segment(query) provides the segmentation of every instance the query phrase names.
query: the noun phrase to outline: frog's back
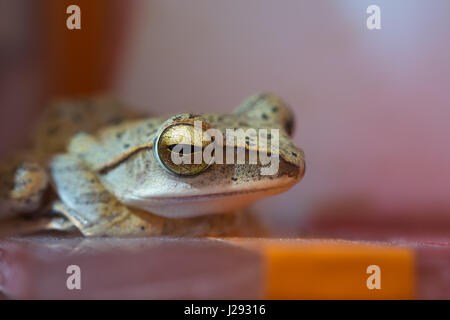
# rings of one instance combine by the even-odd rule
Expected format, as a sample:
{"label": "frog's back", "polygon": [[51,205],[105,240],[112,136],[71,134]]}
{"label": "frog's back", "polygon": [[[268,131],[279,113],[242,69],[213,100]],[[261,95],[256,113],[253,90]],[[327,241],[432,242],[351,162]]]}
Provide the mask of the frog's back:
{"label": "frog's back", "polygon": [[131,110],[117,101],[111,98],[103,96],[65,100],[63,99],[53,101],[44,112],[37,126],[37,131],[33,138],[34,149],[33,150],[37,159],[42,161],[48,159],[54,154],[66,152],[68,144],[74,135],[78,132],[92,133],[102,128],[117,125],[126,121],[143,117],[143,115]]}

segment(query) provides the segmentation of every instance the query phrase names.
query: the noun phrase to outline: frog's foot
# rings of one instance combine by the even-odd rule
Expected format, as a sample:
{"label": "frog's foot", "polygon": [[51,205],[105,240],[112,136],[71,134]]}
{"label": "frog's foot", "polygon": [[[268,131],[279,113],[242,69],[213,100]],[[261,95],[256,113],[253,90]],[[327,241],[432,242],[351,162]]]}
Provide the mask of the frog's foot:
{"label": "frog's foot", "polygon": [[25,161],[15,165],[11,164],[7,165],[0,169],[0,218],[13,215],[15,213],[29,213],[37,210],[41,205],[42,199],[48,185],[48,176],[44,168],[42,168],[39,164],[29,161]]}
{"label": "frog's foot", "polygon": [[81,161],[71,155],[59,155],[54,158],[50,165],[52,177],[62,203],[55,204],[54,209],[65,216],[86,236],[161,236],[165,235],[176,236],[193,236],[220,235],[233,233],[240,225],[240,216],[231,214],[204,216],[196,218],[178,219],[168,219],[143,211],[126,207],[107,191],[94,173],[89,170]]}
{"label": "frog's foot", "polygon": [[51,231],[62,231],[66,232],[71,231],[75,231],[74,225],[67,219],[63,216],[52,214],[42,216],[32,217],[21,216],[4,219],[0,225],[0,237],[18,236],[34,234],[42,232]]}

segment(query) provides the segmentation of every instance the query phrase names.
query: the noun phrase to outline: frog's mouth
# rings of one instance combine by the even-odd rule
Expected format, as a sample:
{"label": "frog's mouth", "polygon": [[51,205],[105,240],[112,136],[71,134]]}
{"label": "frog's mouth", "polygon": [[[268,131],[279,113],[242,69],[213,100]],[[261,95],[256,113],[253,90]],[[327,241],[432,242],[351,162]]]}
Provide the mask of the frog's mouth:
{"label": "frog's mouth", "polygon": [[262,197],[272,196],[283,192],[289,189],[297,182],[293,179],[288,183],[279,184],[279,181],[271,186],[262,187],[249,189],[244,187],[230,190],[216,192],[212,191],[206,194],[185,193],[181,195],[174,195],[160,196],[156,195],[148,196],[144,196],[134,195],[125,199],[120,200],[126,204],[149,212],[158,215],[169,218],[188,218],[211,214],[228,213],[235,212],[243,209]]}
{"label": "frog's mouth", "polygon": [[174,202],[183,201],[193,201],[209,199],[215,199],[220,198],[231,197],[255,194],[263,194],[272,193],[277,194],[287,190],[289,187],[284,186],[282,187],[276,187],[260,189],[248,190],[244,190],[223,192],[213,193],[202,195],[201,194],[197,195],[191,195],[169,196],[163,196],[157,197],[159,196],[148,198],[154,201]]}

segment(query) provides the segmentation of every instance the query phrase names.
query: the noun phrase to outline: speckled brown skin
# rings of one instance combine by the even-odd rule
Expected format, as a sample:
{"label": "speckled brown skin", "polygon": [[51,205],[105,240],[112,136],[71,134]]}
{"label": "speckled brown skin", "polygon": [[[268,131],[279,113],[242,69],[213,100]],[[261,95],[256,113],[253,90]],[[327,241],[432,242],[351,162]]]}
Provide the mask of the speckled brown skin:
{"label": "speckled brown skin", "polygon": [[[126,110],[113,101],[96,98],[55,104],[48,111],[46,118],[39,127],[33,154],[33,164],[14,170],[5,183],[0,198],[3,203],[12,203],[10,190],[18,190],[21,199],[29,199],[29,206],[17,207],[17,212],[30,212],[38,208],[48,180],[43,168],[47,168],[50,174],[53,189],[59,198],[53,205],[54,220],[64,216],[86,236],[148,236],[159,235],[192,236],[236,234],[245,229],[260,229],[248,227],[253,223],[243,214],[229,212],[243,208],[260,197],[283,192],[300,180],[304,173],[304,153],[289,138],[293,128],[293,118],[291,112],[278,97],[270,94],[259,94],[249,98],[232,114],[212,114],[198,115],[187,113],[168,118],[142,118]],[[261,163],[251,164],[213,164],[201,173],[189,178],[171,175],[156,160],[153,143],[164,129],[178,122],[191,123],[199,119],[226,134],[226,128],[280,129],[279,152],[275,151],[270,140],[266,151],[270,154],[279,156],[280,161],[278,173],[268,176],[260,175]],[[261,151],[258,144],[247,140],[223,145],[223,149]],[[67,230],[67,224],[50,222],[45,227]],[[14,183],[11,176],[17,177]]]}
{"label": "speckled brown skin", "polygon": [[19,212],[25,213],[34,211],[39,208],[41,201],[48,184],[48,176],[43,167],[37,163],[32,161],[20,161],[16,160],[3,165],[0,169],[0,199],[4,199],[0,203],[0,217],[10,215]]}
{"label": "speckled brown skin", "polygon": [[112,99],[98,96],[90,98],[67,100],[56,100],[51,103],[42,116],[33,135],[29,146],[16,154],[0,165],[0,219],[20,213],[31,213],[39,211],[44,195],[48,188],[49,179],[46,168],[47,161],[54,155],[66,151],[67,145],[75,133],[79,131],[90,133],[95,131],[100,127],[112,125],[141,116],[129,110]]}

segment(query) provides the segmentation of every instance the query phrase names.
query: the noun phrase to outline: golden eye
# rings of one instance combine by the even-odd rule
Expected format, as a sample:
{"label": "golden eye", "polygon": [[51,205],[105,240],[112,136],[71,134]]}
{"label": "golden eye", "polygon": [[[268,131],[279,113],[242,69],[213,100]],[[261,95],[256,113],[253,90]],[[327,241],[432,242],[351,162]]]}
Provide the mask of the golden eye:
{"label": "golden eye", "polygon": [[155,153],[156,157],[162,166],[171,173],[182,176],[193,176],[202,172],[208,167],[210,163],[205,162],[203,155],[204,148],[211,143],[211,140],[205,137],[205,133],[202,127],[194,127],[194,125],[187,123],[179,123],[166,127],[158,137],[155,143]]}

